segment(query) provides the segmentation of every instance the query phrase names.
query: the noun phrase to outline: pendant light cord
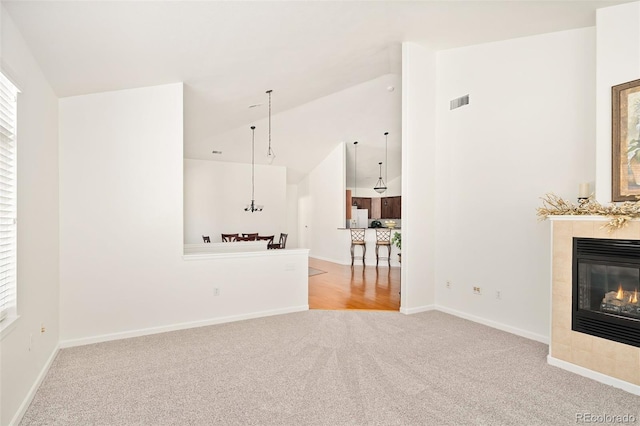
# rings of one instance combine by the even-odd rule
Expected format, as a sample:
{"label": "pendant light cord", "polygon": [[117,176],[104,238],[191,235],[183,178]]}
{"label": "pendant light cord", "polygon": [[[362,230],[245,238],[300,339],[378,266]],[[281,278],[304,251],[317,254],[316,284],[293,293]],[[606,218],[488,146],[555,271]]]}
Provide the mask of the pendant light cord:
{"label": "pendant light cord", "polygon": [[267,93],[269,97],[268,124],[268,148],[267,157],[270,158],[270,163],[272,162],[275,157],[275,155],[272,150],[271,145],[271,125],[272,105],[272,101],[271,103],[272,95],[272,90],[269,90],[265,92]]}
{"label": "pendant light cord", "polygon": [[255,134],[255,126],[251,126],[252,132],[252,204],[251,206],[253,210],[254,204],[254,176],[254,158]]}
{"label": "pendant light cord", "polygon": [[386,132],[384,133],[385,137],[385,181],[388,186],[388,136],[389,132]]}
{"label": "pendant light cord", "polygon": [[357,147],[358,141],[355,141],[354,144],[354,196],[357,196]]}
{"label": "pendant light cord", "polygon": [[268,136],[269,148],[269,154],[271,151],[271,113],[272,109],[271,102],[271,94],[272,90],[268,90],[267,92],[269,96],[269,117],[268,122],[269,132]]}

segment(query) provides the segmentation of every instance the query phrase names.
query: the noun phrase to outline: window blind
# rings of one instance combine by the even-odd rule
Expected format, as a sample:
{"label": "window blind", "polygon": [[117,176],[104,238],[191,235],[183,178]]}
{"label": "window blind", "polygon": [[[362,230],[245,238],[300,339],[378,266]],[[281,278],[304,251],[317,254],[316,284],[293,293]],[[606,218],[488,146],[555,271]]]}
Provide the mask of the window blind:
{"label": "window blind", "polygon": [[16,139],[17,99],[18,89],[0,72],[0,321],[6,318],[9,313],[15,312],[16,302]]}

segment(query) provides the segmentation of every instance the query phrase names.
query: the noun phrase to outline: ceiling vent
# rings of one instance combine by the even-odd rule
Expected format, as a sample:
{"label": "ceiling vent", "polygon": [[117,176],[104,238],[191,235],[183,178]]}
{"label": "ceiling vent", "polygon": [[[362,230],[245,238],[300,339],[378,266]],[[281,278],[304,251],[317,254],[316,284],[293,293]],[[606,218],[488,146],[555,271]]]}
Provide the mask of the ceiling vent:
{"label": "ceiling vent", "polygon": [[469,104],[469,96],[468,94],[461,97],[454,99],[450,101],[450,110],[452,110]]}

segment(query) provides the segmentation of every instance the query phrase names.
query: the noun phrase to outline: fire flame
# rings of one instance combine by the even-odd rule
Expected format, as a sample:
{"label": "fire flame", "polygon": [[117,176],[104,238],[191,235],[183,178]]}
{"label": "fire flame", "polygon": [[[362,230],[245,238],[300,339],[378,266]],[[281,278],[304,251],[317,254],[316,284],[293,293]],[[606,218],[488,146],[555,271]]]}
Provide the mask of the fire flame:
{"label": "fire flame", "polygon": [[633,303],[638,303],[638,290],[636,289],[632,297],[631,298],[630,302]]}
{"label": "fire flame", "polygon": [[620,284],[616,295],[616,299],[621,300],[623,300],[624,296],[624,292],[621,284]]}

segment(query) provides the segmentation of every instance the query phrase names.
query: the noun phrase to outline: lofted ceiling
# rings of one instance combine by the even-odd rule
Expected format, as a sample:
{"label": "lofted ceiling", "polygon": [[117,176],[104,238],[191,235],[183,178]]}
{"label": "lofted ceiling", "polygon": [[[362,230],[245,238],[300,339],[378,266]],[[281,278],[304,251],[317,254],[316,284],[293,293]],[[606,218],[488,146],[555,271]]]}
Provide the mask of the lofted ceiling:
{"label": "lofted ceiling", "polygon": [[[394,83],[395,92],[387,91],[389,80],[401,75],[400,45],[404,41],[413,41],[435,50],[595,25],[595,9],[625,1],[282,1],[4,1],[2,13],[7,13],[19,29],[56,94],[60,97],[178,82],[185,83],[184,152],[185,158],[245,162],[250,159],[248,126],[260,123],[260,150],[265,143],[266,90],[273,89],[273,141],[277,156],[274,165],[288,166],[288,182],[296,183],[340,142],[352,143],[355,139],[376,146],[377,150],[367,162],[372,167],[366,174],[376,174],[382,130],[391,131],[390,144],[400,144],[400,104],[401,82]],[[338,93],[349,93],[364,85],[379,83],[380,95],[372,97],[381,103],[368,119],[361,111],[340,112],[358,119],[329,121],[302,112],[315,111]],[[288,124],[284,116],[295,117],[295,125]],[[264,156],[256,156],[256,163],[266,163]],[[223,155],[213,155],[211,150],[222,150]],[[397,108],[388,114],[389,103]],[[281,126],[276,139],[276,123]],[[338,121],[347,121],[340,129]]]}

